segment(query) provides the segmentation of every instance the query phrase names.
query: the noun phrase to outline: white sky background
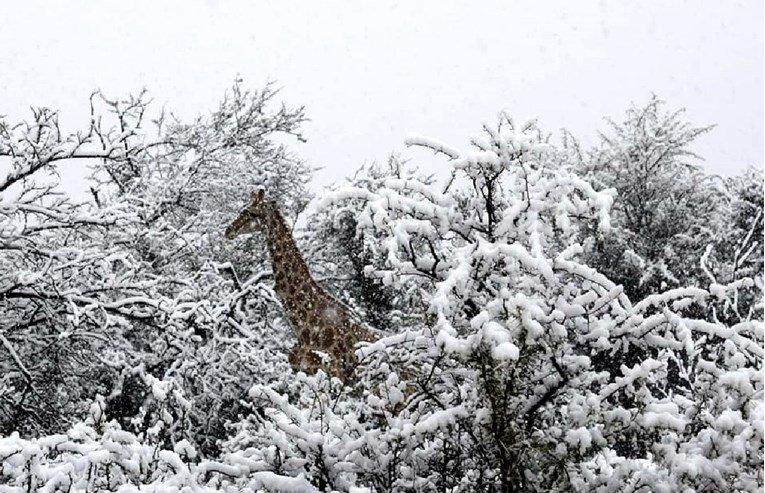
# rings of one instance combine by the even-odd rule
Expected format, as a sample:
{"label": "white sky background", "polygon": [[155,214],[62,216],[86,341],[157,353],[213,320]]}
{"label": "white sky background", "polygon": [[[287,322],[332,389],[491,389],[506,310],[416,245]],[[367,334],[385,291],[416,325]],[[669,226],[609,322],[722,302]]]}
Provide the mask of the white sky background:
{"label": "white sky background", "polygon": [[[620,117],[631,102],[643,104],[654,91],[674,107],[686,106],[688,119],[698,124],[717,123],[718,127],[700,140],[696,148],[712,172],[731,175],[747,165],[763,166],[763,1],[591,2],[587,1],[359,2],[201,2],[5,1],[0,4],[0,111],[12,119],[27,118],[29,105],[60,108],[64,127],[71,129],[87,125],[88,96],[97,87],[110,96],[122,96],[145,87],[178,115],[186,118],[213,109],[238,74],[254,89],[271,79],[283,87],[282,98],[291,106],[305,105],[310,121],[305,128],[308,144],[294,143],[293,150],[311,164],[324,167],[313,182],[317,188],[349,174],[365,161],[384,161],[391,151],[402,150],[434,172],[443,165],[418,150],[404,150],[403,140],[408,133],[425,134],[462,149],[484,121],[493,122],[500,109],[508,110],[518,121],[536,117],[551,132],[564,126],[591,143],[597,130],[605,128],[604,115]],[[85,174],[70,168],[65,180]]]}

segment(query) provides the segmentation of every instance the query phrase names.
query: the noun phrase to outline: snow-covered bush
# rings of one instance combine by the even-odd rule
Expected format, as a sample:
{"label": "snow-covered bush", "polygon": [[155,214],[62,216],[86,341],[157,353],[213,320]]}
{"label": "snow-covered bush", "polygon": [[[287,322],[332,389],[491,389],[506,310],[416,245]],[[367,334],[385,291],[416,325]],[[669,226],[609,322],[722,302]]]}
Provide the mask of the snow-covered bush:
{"label": "snow-covered bush", "polygon": [[[380,251],[380,236],[369,230],[358,230],[358,220],[364,206],[360,201],[343,201],[326,204],[317,211],[306,221],[306,227],[299,233],[306,255],[316,278],[347,303],[370,325],[380,330],[396,332],[402,326],[423,322],[424,317],[422,301],[416,288],[402,291],[383,284],[381,279],[366,274],[368,270],[383,266],[384,257]],[[330,187],[328,193],[347,187],[376,191],[384,187],[388,179],[409,177],[429,183],[434,182],[432,177],[420,176],[405,167],[399,156],[391,155],[385,165],[373,164],[364,166],[343,182]]]}
{"label": "snow-covered bush", "polygon": [[664,101],[654,96],[643,106],[629,108],[621,122],[609,119],[610,129],[600,134],[600,143],[576,162],[576,171],[597,188],[615,188],[618,194],[612,209],[613,234],[589,253],[587,262],[624,287],[626,295],[637,299],[658,291],[707,281],[698,261],[707,245],[714,241],[719,233],[724,194],[722,183],[714,176],[705,173],[699,164],[700,157],[691,150],[697,139],[710,131],[712,127],[695,127],[683,119],[683,111],[667,111]]}
{"label": "snow-covered bush", "polygon": [[[0,395],[0,433],[40,434],[62,432],[82,417],[97,394],[106,396],[106,413],[127,428],[140,431],[131,423],[150,393],[139,373],[177,380],[190,402],[191,439],[205,452],[214,451],[216,441],[228,435],[223,426],[243,410],[240,404],[251,384],[285,378],[289,328],[279,316],[280,307],[268,284],[269,274],[263,248],[253,238],[247,243],[232,244],[221,241],[226,221],[239,210],[247,193],[258,186],[268,187],[290,214],[296,214],[310,197],[305,186],[312,170],[275,141],[278,135],[298,136],[304,112],[273,105],[274,91],[270,88],[248,93],[237,80],[217,110],[186,125],[161,113],[150,119],[153,110],[145,93],[122,100],[111,100],[97,93],[91,97],[92,124],[83,131],[67,134],[60,129],[57,112],[46,109],[34,110],[32,122],[12,123],[0,120],[0,159],[6,173],[0,176]],[[77,165],[90,165],[90,200],[73,200],[57,189],[58,175]]]}
{"label": "snow-covered bush", "polygon": [[[0,492],[63,491],[758,491],[763,486],[763,461],[762,178],[755,170],[719,183],[686,162],[688,146],[702,130],[689,127],[654,100],[644,111],[632,110],[598,152],[584,153],[568,138],[559,146],[533,122],[518,126],[504,114],[495,126],[486,125],[466,153],[426,137],[411,136],[406,143],[443,156],[452,174],[444,185],[392,159],[386,167],[370,166],[328,192],[299,238],[319,279],[387,332],[380,340],[360,345],[356,379],[347,385],[320,372],[311,376],[291,372],[285,358],[292,339],[273,290],[262,243],[256,234],[233,243],[221,242],[221,230],[252,188],[266,186],[292,219],[304,208],[311,169],[276,142],[277,135],[299,136],[302,111],[272,106],[272,89],[248,93],[237,82],[217,110],[186,125],[151,113],[145,95],[115,102],[94,94],[92,124],[86,131],[69,135],[60,132],[55,111],[37,110],[31,123],[11,124],[0,120],[0,158],[10,171],[0,177]],[[55,189],[56,173],[78,161],[92,164],[92,199],[78,204]],[[665,190],[674,175],[692,179]]]}
{"label": "snow-covered bush", "polygon": [[763,266],[765,262],[765,252],[763,245],[765,234],[763,211],[763,172],[750,167],[739,174],[726,180],[727,199],[722,213],[724,226],[716,242],[704,252],[705,266],[709,271],[706,275],[708,279],[718,282],[728,282],[741,277],[752,277],[758,289],[743,293],[730,304],[720,308],[718,315],[722,318],[734,320],[749,318],[763,319]]}
{"label": "snow-covered bush", "polygon": [[407,142],[446,155],[454,173],[445,188],[411,178],[388,178],[380,188],[348,187],[336,191],[326,201],[357,201],[364,206],[357,219],[360,230],[378,239],[386,264],[370,273],[399,291],[416,287],[423,295],[430,321],[359,348],[362,365],[355,388],[333,390],[323,377],[309,377],[281,394],[264,385],[251,390],[257,409],[233,445],[241,454],[268,462],[276,474],[305,477],[319,488],[347,490],[354,484],[380,491],[566,490],[589,491],[757,490],[762,484],[763,431],[762,322],[745,318],[730,326],[706,316],[717,302],[731,301],[754,284],[744,276],[725,285],[680,288],[653,294],[633,304],[616,284],[582,262],[584,231],[600,242],[610,233],[609,210],[615,195],[613,190],[598,191],[558,162],[565,156],[533,122],[519,127],[504,115],[496,128],[485,126],[483,135],[473,140],[475,149],[464,154],[430,138],[412,137]]}
{"label": "snow-covered bush", "polygon": [[[121,428],[117,422],[105,420],[105,402],[99,396],[92,405],[87,419],[62,433],[33,439],[23,439],[15,432],[6,437],[0,437],[0,493],[24,493],[33,492],[50,493],[68,491],[116,491],[122,493],[145,491],[160,491],[170,493],[193,491],[200,492],[279,491],[309,492],[317,490],[302,477],[282,477],[266,470],[266,464],[258,464],[253,461],[228,464],[203,459],[192,443],[185,439],[167,442],[161,438],[167,426],[173,424],[173,418],[167,414],[151,423],[144,433],[135,434]],[[155,381],[151,382],[153,397],[164,404],[172,403],[175,410],[187,406],[172,381]]]}

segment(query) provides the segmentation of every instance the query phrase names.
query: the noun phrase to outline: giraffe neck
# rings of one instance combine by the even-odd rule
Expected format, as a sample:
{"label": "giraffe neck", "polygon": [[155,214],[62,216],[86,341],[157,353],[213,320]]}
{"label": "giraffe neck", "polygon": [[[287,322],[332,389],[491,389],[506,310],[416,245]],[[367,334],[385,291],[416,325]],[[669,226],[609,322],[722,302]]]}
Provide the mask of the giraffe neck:
{"label": "giraffe neck", "polygon": [[290,229],[276,206],[269,208],[264,217],[267,244],[271,260],[275,283],[276,292],[283,301],[289,301],[302,295],[298,288],[307,284],[313,284],[313,279],[300,251],[295,242]]}
{"label": "giraffe neck", "polygon": [[329,355],[331,359],[328,371],[345,381],[352,376],[356,360],[354,345],[361,340],[373,340],[374,335],[353,320],[348,310],[314,281],[286,223],[275,204],[272,203],[257,212],[257,217],[265,233],[275,280],[275,288],[297,337],[297,342],[288,358],[293,367],[313,372],[323,365],[315,351],[319,350]]}

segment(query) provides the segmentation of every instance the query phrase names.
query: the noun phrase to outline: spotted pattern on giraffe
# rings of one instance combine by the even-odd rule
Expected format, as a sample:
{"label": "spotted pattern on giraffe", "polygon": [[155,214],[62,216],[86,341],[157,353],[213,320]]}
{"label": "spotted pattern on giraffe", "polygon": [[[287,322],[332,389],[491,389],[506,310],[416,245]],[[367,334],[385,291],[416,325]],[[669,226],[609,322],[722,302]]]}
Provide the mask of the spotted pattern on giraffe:
{"label": "spotted pattern on giraffe", "polygon": [[[315,282],[276,203],[265,198],[264,190],[252,194],[250,203],[228,227],[225,233],[227,238],[232,239],[241,234],[260,230],[265,235],[275,281],[275,290],[281,301],[291,325],[295,331],[297,342],[288,355],[288,361],[294,369],[312,373],[321,368],[344,381],[350,381],[357,363],[354,348],[360,341],[372,341],[378,337],[375,332],[357,322],[348,308]],[[329,359],[328,364],[323,364],[321,355],[316,353],[326,353]]]}

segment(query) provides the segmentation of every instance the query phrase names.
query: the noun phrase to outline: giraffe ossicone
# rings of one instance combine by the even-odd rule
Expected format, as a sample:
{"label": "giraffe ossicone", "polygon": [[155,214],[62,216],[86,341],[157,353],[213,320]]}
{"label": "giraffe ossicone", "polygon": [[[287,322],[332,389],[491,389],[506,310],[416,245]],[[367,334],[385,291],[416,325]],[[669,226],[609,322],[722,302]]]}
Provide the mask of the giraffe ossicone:
{"label": "giraffe ossicone", "polygon": [[228,227],[224,233],[227,238],[232,239],[243,233],[259,230],[265,235],[275,281],[275,290],[281,301],[287,316],[296,334],[297,342],[287,358],[294,369],[312,373],[321,368],[344,381],[350,380],[357,363],[354,349],[357,342],[376,340],[375,333],[355,320],[348,308],[315,282],[276,203],[267,199],[262,189],[252,193],[250,203]]}

